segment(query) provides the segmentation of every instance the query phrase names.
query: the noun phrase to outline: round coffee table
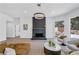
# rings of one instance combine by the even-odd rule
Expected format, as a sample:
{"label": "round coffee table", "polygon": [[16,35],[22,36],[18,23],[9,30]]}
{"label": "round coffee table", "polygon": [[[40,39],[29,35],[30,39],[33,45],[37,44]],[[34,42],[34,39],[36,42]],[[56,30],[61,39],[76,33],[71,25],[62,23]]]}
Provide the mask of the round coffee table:
{"label": "round coffee table", "polygon": [[44,42],[44,53],[47,55],[61,55],[61,46],[55,43],[55,47],[51,46],[50,47],[47,41],[45,44]]}

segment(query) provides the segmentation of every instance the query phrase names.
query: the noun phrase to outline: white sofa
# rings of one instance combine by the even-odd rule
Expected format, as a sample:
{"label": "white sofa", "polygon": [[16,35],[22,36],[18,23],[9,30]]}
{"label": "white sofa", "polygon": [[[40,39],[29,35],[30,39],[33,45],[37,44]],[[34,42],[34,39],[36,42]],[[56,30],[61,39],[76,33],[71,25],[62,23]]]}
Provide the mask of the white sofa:
{"label": "white sofa", "polygon": [[79,35],[73,34],[71,34],[71,39],[76,40],[74,39],[79,39]]}
{"label": "white sofa", "polygon": [[78,45],[79,43],[79,39],[77,37],[76,39],[74,38],[70,40],[70,42],[69,40],[67,45],[68,47],[68,48],[74,51],[79,51],[79,48],[75,45]]}

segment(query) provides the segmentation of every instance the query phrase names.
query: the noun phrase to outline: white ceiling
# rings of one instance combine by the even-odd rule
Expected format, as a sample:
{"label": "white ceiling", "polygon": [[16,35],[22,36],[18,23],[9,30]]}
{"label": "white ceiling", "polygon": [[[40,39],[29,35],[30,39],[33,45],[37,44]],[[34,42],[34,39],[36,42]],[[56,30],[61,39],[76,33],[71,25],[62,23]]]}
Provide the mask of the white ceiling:
{"label": "white ceiling", "polygon": [[77,3],[44,3],[46,4],[42,3],[41,2],[41,7],[38,7],[37,4],[31,3],[0,3],[0,12],[1,12],[8,15],[12,17],[16,17],[29,16],[33,16],[34,13],[39,12],[45,13],[46,16],[56,16],[69,12],[74,9],[79,7],[79,4]]}

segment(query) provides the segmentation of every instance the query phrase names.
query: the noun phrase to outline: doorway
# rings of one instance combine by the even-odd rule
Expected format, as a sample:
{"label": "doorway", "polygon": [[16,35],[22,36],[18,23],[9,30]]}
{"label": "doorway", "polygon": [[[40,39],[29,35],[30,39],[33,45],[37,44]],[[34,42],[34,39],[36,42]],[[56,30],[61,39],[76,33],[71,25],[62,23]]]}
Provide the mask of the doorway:
{"label": "doorway", "polygon": [[10,21],[6,21],[6,34],[7,38],[20,38],[20,22],[19,24],[20,21],[16,19],[17,20]]}

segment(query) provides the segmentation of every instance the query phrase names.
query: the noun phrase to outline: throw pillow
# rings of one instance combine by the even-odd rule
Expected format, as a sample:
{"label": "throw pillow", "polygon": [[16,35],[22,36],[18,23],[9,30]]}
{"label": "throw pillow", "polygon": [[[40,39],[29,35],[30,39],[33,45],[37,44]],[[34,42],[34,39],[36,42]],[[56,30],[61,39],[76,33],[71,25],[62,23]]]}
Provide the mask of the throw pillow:
{"label": "throw pillow", "polygon": [[16,53],[14,49],[10,48],[5,48],[4,55],[16,55]]}

